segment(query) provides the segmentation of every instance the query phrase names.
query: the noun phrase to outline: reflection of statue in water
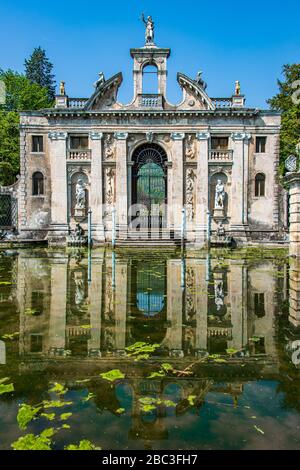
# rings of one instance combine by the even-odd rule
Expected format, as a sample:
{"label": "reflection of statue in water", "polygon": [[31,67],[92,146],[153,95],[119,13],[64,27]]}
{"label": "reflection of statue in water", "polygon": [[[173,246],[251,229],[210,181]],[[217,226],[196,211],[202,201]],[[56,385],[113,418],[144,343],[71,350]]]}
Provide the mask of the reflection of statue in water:
{"label": "reflection of statue in water", "polygon": [[85,295],[84,294],[84,282],[82,277],[82,273],[76,273],[75,271],[75,304],[78,305],[82,304],[82,303],[84,300]]}
{"label": "reflection of statue in water", "polygon": [[225,195],[225,189],[223,184],[221,180],[219,179],[216,186],[215,193],[215,209],[224,209]]}
{"label": "reflection of statue in water", "polygon": [[223,282],[221,281],[215,281],[215,302],[217,309],[218,312],[224,304],[224,299],[223,286]]}
{"label": "reflection of statue in water", "polygon": [[85,209],[86,205],[86,196],[85,187],[82,179],[80,178],[79,178],[76,185],[76,209]]}
{"label": "reflection of statue in water", "polygon": [[149,44],[154,44],[154,23],[151,16],[148,16],[147,21],[145,19],[144,14],[142,14],[142,20],[146,26],[146,31],[145,35],[146,45]]}

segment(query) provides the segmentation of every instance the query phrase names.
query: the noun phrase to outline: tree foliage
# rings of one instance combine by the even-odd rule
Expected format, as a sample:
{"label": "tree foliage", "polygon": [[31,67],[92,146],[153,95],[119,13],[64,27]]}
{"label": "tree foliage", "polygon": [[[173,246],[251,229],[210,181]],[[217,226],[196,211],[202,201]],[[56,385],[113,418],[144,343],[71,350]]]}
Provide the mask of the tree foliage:
{"label": "tree foliage", "polygon": [[300,64],[288,64],[283,66],[283,80],[278,80],[279,92],[272,98],[268,102],[272,109],[278,111],[282,111],[282,125],[280,143],[280,167],[282,174],[284,171],[284,163],[286,158],[291,154],[295,154],[296,146],[300,140]]}
{"label": "tree foliage", "polygon": [[29,58],[25,60],[25,72],[26,76],[31,82],[36,84],[42,87],[47,89],[49,99],[54,101],[55,95],[55,89],[56,85],[54,76],[52,72],[53,70],[53,64],[49,60],[46,55],[45,50],[40,47],[36,47],[33,52]]}
{"label": "tree foliage", "polygon": [[5,103],[0,106],[0,185],[11,185],[15,180],[16,176],[19,172],[19,128],[20,124],[19,113],[23,111],[32,110],[51,107],[53,102],[49,99],[47,90],[39,85],[31,82],[23,75],[11,70],[4,71],[0,69],[0,79],[5,83],[6,95]]}

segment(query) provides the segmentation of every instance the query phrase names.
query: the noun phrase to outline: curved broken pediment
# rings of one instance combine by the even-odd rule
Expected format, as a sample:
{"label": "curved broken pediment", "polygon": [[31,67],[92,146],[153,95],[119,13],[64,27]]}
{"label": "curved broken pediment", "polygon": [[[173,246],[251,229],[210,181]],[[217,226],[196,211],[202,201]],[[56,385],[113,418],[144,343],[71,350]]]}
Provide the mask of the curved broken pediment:
{"label": "curved broken pediment", "polygon": [[177,73],[177,80],[184,92],[183,102],[178,106],[178,109],[193,109],[210,110],[214,110],[215,106],[212,101],[206,93],[203,81],[196,81],[181,73]]}
{"label": "curved broken pediment", "polygon": [[118,90],[123,80],[122,73],[119,73],[107,80],[103,79],[98,81],[95,85],[96,89],[91,97],[84,106],[84,110],[94,110],[107,109],[112,107],[117,103],[117,98]]}

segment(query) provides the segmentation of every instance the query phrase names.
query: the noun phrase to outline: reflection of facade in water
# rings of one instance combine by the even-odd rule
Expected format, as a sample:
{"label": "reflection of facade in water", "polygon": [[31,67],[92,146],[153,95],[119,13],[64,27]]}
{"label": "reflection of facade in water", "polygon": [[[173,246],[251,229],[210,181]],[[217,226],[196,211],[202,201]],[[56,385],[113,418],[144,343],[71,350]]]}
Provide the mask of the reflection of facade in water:
{"label": "reflection of facade in water", "polygon": [[[176,357],[201,354],[205,351],[222,354],[229,348],[241,350],[247,355],[262,353],[273,355],[275,351],[276,293],[280,279],[274,273],[272,262],[268,261],[247,265],[243,260],[227,260],[223,264],[211,258],[209,276],[207,278],[207,263],[205,259],[186,258],[184,269],[185,286],[182,286],[182,260],[168,258],[157,261],[139,261],[119,256],[114,264],[111,253],[94,252],[89,275],[87,258],[79,262],[62,254],[54,258],[42,257],[38,260],[23,253],[15,260],[17,276],[17,297],[20,314],[20,353],[55,353],[64,354],[67,349],[74,355],[108,355],[124,353],[125,347],[137,341],[160,343],[164,352]],[[35,308],[39,315],[27,315],[26,310]],[[254,343],[250,341],[252,337],[260,338]]]}
{"label": "reflection of facade in water", "polygon": [[[292,260],[290,272],[284,263],[279,267],[270,261],[219,260],[211,258],[209,265],[205,259],[188,258],[184,265],[180,259],[160,259],[159,263],[139,262],[132,258],[118,257],[115,264],[110,253],[94,252],[89,275],[88,260],[84,258],[79,262],[63,254],[51,259],[47,256],[35,258],[22,251],[12,262],[17,288],[12,288],[6,298],[16,295],[16,305],[20,315],[20,330],[19,348],[23,365],[28,361],[30,370],[32,357],[44,358],[51,366],[47,374],[53,373],[53,362],[47,357],[49,353],[63,356],[69,349],[73,358],[59,362],[66,385],[72,390],[76,379],[93,375],[97,366],[97,372],[110,369],[110,361],[123,352],[126,346],[140,340],[162,343],[162,351],[172,356],[168,361],[182,368],[194,361],[191,356],[200,356],[205,350],[211,354],[224,353],[227,348],[237,349],[244,355],[244,367],[241,372],[240,363],[230,364],[230,381],[227,370],[213,364],[207,365],[203,373],[194,377],[168,377],[152,381],[138,378],[128,365],[125,382],[112,387],[92,382],[88,389],[95,394],[95,403],[113,412],[123,404],[118,402],[118,387],[126,386],[131,397],[132,420],[129,435],[130,439],[142,439],[149,448],[155,440],[168,439],[167,410],[163,403],[151,414],[142,412],[140,398],[151,396],[163,400],[176,398],[175,414],[179,416],[189,411],[189,397],[195,397],[195,407],[199,412],[208,392],[229,395],[233,406],[237,405],[245,383],[262,377],[273,381],[283,369],[285,378],[288,363],[290,376],[292,363],[285,351],[284,359],[277,346],[278,324],[283,316],[279,305],[290,297],[289,311],[290,331],[287,347],[291,346],[300,323],[300,263]],[[162,303],[140,301],[142,295],[149,293],[163,298]],[[78,278],[84,295],[80,305],[75,301]],[[283,380],[280,385],[288,404],[293,397]],[[82,361],[76,357],[89,356],[97,360]],[[154,315],[150,315],[156,305],[163,307]],[[36,316],[25,313],[31,309],[37,310]],[[7,299],[2,298],[3,305],[7,305]],[[0,315],[4,311],[0,302]]]}

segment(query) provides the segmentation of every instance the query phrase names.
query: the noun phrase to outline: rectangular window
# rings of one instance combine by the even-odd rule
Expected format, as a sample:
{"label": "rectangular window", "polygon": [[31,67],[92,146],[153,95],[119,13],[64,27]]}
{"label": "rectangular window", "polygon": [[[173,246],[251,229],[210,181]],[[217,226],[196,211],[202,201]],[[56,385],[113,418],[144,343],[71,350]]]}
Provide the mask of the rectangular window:
{"label": "rectangular window", "polygon": [[33,353],[41,353],[43,350],[43,336],[39,334],[31,334],[30,337],[30,352]]}
{"label": "rectangular window", "polygon": [[79,135],[75,136],[70,136],[69,147],[72,150],[81,150],[88,149],[88,136],[84,135],[78,136]]}
{"label": "rectangular window", "polygon": [[36,135],[34,136],[32,136],[32,152],[36,153],[40,153],[44,152],[43,137],[44,136],[40,136]]}
{"label": "rectangular window", "polygon": [[265,297],[264,293],[254,293],[254,312],[257,317],[261,317],[265,316]]}
{"label": "rectangular window", "polygon": [[265,153],[266,151],[266,144],[267,138],[265,137],[256,137],[256,153]]}
{"label": "rectangular window", "polygon": [[227,150],[228,148],[229,141],[228,137],[212,137],[211,140],[211,146],[212,150]]}

